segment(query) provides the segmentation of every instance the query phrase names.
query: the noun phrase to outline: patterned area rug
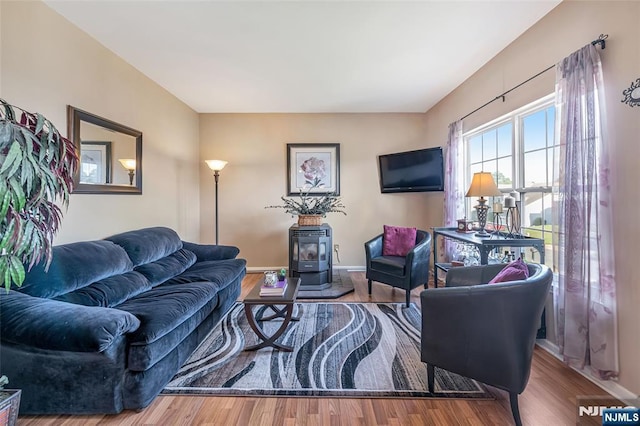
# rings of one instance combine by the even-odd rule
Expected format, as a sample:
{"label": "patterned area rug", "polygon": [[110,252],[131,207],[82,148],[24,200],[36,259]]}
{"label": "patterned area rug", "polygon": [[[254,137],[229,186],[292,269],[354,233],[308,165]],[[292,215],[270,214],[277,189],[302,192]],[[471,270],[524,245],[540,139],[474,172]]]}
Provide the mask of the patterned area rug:
{"label": "patterned area rug", "polygon": [[[404,304],[361,303],[297,303],[294,315],[300,316],[300,321],[291,323],[278,342],[295,347],[293,352],[284,352],[267,348],[256,351],[243,351],[244,346],[258,343],[258,339],[248,325],[242,304],[238,303],[214,329],[165,388],[163,394],[255,395],[276,396],[375,397],[492,398],[482,384],[436,368],[435,394],[428,393],[426,365],[420,361],[420,335],[421,313],[415,306],[404,308]],[[261,322],[264,331],[272,331],[278,328],[281,320]]]}

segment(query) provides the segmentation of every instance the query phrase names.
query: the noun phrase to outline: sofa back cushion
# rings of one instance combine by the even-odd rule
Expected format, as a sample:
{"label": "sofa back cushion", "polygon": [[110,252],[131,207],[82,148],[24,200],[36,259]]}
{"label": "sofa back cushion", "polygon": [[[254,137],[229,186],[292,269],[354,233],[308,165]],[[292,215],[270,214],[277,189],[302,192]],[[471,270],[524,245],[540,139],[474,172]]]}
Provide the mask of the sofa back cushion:
{"label": "sofa back cushion", "polygon": [[68,293],[56,297],[53,299],[86,306],[114,307],[139,294],[152,288],[151,284],[145,276],[136,271],[133,271],[118,275],[113,276],[100,280],[89,285]]}
{"label": "sofa back cushion", "polygon": [[141,265],[135,268],[135,271],[145,276],[153,286],[159,285],[172,278],[183,273],[196,262],[196,255],[192,252],[185,249],[181,249],[153,262]]}
{"label": "sofa back cushion", "polygon": [[133,263],[134,267],[153,262],[174,253],[182,248],[182,242],[180,238],[174,230],[164,227],[152,227],[123,233],[104,238],[122,247],[126,252]]}
{"label": "sofa back cushion", "polygon": [[47,272],[43,264],[35,265],[26,275],[23,285],[19,288],[13,287],[18,291],[33,296],[47,298],[53,298],[87,286],[93,283],[115,275],[119,275],[133,270],[133,265],[127,254],[120,246],[108,241],[88,241],[56,246],[52,248],[53,258]]}

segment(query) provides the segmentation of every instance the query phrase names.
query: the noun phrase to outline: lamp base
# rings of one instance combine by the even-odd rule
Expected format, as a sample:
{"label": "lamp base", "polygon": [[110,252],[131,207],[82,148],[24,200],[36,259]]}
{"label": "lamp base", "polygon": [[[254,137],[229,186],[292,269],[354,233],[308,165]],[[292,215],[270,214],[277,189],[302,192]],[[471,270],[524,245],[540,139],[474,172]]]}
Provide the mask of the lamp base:
{"label": "lamp base", "polygon": [[485,231],[487,230],[483,229],[475,233],[474,235],[478,237],[485,238],[491,237],[491,234]]}

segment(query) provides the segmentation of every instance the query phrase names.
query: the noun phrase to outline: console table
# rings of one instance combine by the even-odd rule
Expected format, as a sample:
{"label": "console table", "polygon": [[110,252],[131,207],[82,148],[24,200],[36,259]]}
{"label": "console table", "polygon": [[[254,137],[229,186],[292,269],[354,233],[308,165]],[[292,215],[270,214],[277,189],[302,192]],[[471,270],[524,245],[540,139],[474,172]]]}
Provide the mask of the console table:
{"label": "console table", "polygon": [[[472,245],[478,248],[480,255],[480,264],[484,265],[488,264],[488,256],[491,251],[497,247],[532,247],[536,249],[540,256],[540,263],[543,264],[545,260],[544,243],[543,239],[528,237],[524,236],[516,238],[509,238],[503,233],[493,232],[490,237],[477,237],[474,232],[458,232],[456,228],[440,227],[432,228],[433,238],[433,249],[434,267],[433,271],[434,281],[434,286],[438,288],[438,270],[446,271],[451,267],[451,263],[442,263],[437,261],[438,257],[437,246],[438,248],[438,237],[447,238]],[[545,314],[543,311],[541,322],[541,326],[538,332],[538,338],[546,338],[546,325]]]}
{"label": "console table", "polygon": [[438,280],[437,276],[438,270],[442,270],[446,272],[451,266],[451,264],[438,262],[437,242],[439,236],[450,239],[473,245],[478,248],[480,255],[480,265],[488,264],[488,254],[497,247],[533,247],[539,252],[540,258],[540,263],[544,263],[545,258],[544,249],[544,240],[538,238],[534,238],[523,236],[519,238],[509,238],[503,233],[494,233],[489,237],[477,237],[474,232],[465,233],[456,231],[456,228],[437,227],[432,229],[433,235],[434,280],[434,286],[438,287]]}

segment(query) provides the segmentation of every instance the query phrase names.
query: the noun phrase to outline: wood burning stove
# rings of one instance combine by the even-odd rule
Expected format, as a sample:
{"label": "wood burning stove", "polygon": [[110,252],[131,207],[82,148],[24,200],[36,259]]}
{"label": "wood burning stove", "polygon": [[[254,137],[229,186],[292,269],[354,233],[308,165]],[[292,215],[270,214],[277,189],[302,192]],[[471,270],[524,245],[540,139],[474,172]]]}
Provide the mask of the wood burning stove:
{"label": "wood burning stove", "polygon": [[300,277],[301,281],[300,290],[322,290],[331,287],[332,277],[332,230],[330,226],[326,224],[315,226],[302,226],[295,224],[289,228],[289,275],[292,277]]}

